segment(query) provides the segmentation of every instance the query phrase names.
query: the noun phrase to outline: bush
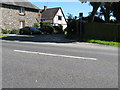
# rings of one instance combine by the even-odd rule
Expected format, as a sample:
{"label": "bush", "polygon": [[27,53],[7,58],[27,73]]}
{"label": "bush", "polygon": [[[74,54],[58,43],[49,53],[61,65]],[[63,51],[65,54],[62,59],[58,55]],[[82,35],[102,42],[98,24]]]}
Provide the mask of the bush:
{"label": "bush", "polygon": [[11,30],[3,29],[1,33],[4,34],[19,34],[20,30]]}
{"label": "bush", "polygon": [[54,33],[57,34],[64,34],[63,30],[63,26],[61,25],[57,25],[59,26],[53,26],[54,28]]}
{"label": "bush", "polygon": [[68,25],[67,29],[66,27],[67,34],[76,34],[76,26],[77,22],[76,24],[77,21],[75,19],[71,19],[67,21],[69,22],[67,23]]}
{"label": "bush", "polygon": [[11,30],[10,34],[20,34],[20,30],[19,29],[17,30]]}
{"label": "bush", "polygon": [[47,21],[41,21],[40,24],[41,27],[51,26],[51,23]]}
{"label": "bush", "polygon": [[6,29],[2,29],[2,32],[0,33],[5,34],[10,34],[11,31]]}
{"label": "bush", "polygon": [[40,28],[40,23],[34,23],[33,27]]}

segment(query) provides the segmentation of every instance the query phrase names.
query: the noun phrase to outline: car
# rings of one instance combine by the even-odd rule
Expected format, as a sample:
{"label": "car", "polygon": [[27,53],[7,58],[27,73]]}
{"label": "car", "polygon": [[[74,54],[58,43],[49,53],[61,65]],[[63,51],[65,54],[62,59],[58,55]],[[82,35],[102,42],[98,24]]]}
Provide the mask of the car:
{"label": "car", "polygon": [[45,34],[52,34],[54,30],[55,29],[51,26],[45,26],[41,28],[41,31]]}
{"label": "car", "polygon": [[31,35],[36,34],[41,34],[42,33],[41,30],[38,29],[34,27],[25,27],[21,29],[20,30],[20,34],[27,34]]}

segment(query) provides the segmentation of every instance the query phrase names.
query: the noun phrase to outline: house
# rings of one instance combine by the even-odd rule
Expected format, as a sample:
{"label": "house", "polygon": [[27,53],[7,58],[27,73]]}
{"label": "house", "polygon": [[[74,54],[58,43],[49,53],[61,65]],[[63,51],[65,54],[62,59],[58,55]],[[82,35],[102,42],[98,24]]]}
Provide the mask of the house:
{"label": "house", "polygon": [[8,29],[10,30],[15,29],[19,29],[24,27],[25,26],[32,26],[39,21],[40,21],[41,14],[40,13],[40,9],[28,1],[26,0],[21,0],[20,2],[16,2],[16,0],[11,0],[11,2],[8,1],[10,0],[5,0],[5,2],[2,2],[2,4],[0,10],[2,13],[2,17],[1,19],[2,25],[0,25],[2,29]]}
{"label": "house", "polygon": [[44,21],[48,21],[53,25],[62,25],[63,26],[63,30],[67,27],[67,23],[63,12],[61,8],[60,7],[54,8],[47,8],[47,6],[44,6],[44,8],[42,12],[41,13],[41,20]]}

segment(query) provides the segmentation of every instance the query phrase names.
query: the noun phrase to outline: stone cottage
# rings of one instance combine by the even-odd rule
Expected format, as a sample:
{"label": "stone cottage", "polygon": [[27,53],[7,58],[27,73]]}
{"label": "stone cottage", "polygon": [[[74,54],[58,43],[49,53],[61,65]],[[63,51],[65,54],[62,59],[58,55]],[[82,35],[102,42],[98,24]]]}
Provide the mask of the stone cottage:
{"label": "stone cottage", "polygon": [[10,30],[15,29],[19,29],[24,27],[25,26],[33,26],[35,22],[36,23],[39,22],[41,18],[40,9],[31,3],[26,0],[23,0],[23,3],[22,0],[20,1],[22,2],[15,2],[15,0],[12,0],[12,2],[9,2],[9,0],[8,1],[7,3],[7,0],[4,1],[6,2],[2,2],[2,5],[0,5],[1,6],[0,8],[0,12],[2,12],[2,16],[1,21],[2,22],[0,26],[2,30],[3,29],[8,29]]}

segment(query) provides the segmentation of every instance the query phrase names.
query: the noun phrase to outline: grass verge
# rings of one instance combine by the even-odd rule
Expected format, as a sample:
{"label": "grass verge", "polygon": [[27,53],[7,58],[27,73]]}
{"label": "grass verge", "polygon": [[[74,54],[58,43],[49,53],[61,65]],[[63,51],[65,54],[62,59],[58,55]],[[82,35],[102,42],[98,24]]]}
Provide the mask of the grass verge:
{"label": "grass verge", "polygon": [[99,44],[104,45],[118,47],[120,47],[120,42],[106,41],[100,40],[86,39],[82,39],[82,40],[76,36],[70,35],[71,36],[67,36],[64,38],[71,39],[82,42],[86,42]]}
{"label": "grass verge", "polygon": [[0,37],[5,37],[14,36],[16,35],[9,35],[1,34]]}
{"label": "grass verge", "polygon": [[109,41],[97,40],[87,40],[87,42],[91,43],[95,43],[105,45],[117,47],[120,47],[120,43],[118,42]]}

